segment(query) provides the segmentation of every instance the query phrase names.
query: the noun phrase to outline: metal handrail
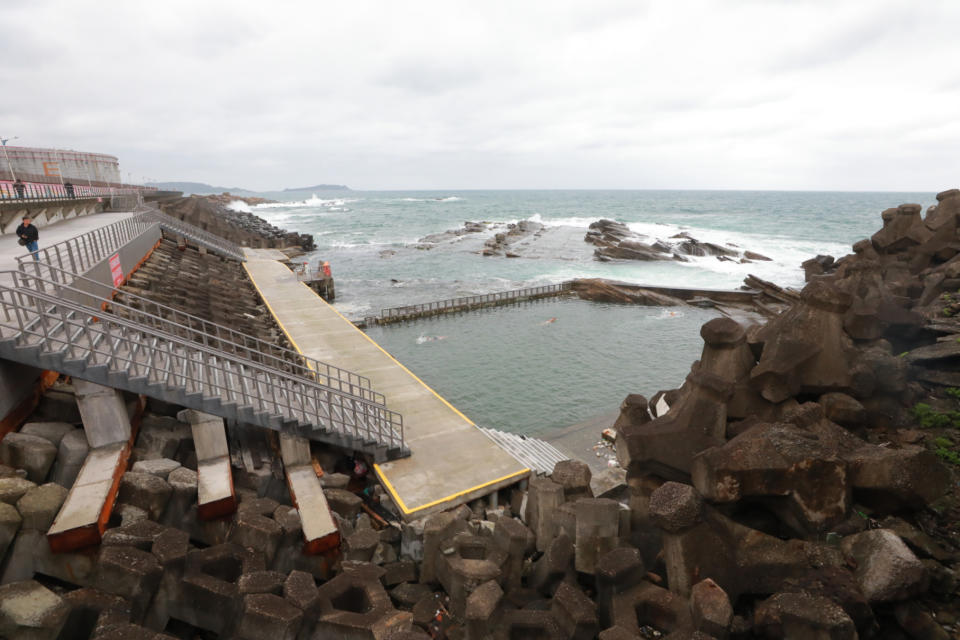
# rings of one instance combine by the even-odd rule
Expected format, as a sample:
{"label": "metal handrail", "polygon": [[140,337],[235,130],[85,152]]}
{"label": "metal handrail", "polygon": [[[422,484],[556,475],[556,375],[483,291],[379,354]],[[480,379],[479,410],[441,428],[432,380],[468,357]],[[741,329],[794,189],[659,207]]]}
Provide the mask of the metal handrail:
{"label": "metal handrail", "polygon": [[139,378],[182,390],[188,395],[197,393],[253,409],[254,414],[263,413],[306,425],[327,426],[344,435],[405,450],[402,416],[379,405],[301,377],[116,316],[104,314],[101,310],[24,287],[0,285],[0,303],[4,320],[0,325],[16,333],[5,338],[15,338],[25,346],[31,345],[28,338],[33,337],[50,352],[59,353],[72,360],[83,360],[88,366],[101,366],[125,374],[128,379]]}
{"label": "metal handrail", "polygon": [[86,272],[96,264],[107,258],[133,239],[141,235],[157,223],[146,214],[139,214],[93,230],[84,234],[41,248],[37,252],[18,256],[18,268],[23,272],[27,268],[39,275],[42,271],[41,267],[45,264],[54,265],[67,272],[78,273]]}
{"label": "metal handrail", "polygon": [[[274,361],[273,367],[279,369],[290,368],[292,373],[312,379],[381,405],[386,404],[383,395],[371,390],[370,380],[358,374],[207,320],[80,275],[65,272],[46,264],[45,269],[52,269],[62,273],[63,280],[52,281],[24,272],[18,273],[15,282],[29,288],[60,297],[69,292],[92,300],[91,306],[99,306],[107,312],[125,317],[117,312],[127,312],[130,319],[179,335],[184,335],[199,343],[232,352],[255,361]],[[64,284],[67,280],[74,284],[78,281],[98,287],[106,292],[102,295]]]}
{"label": "metal handrail", "polygon": [[17,256],[18,268],[22,271],[30,270],[40,276],[43,264],[49,264],[69,273],[84,273],[157,224],[163,229],[181,235],[228,257],[243,261],[244,257],[240,247],[200,228],[157,211],[147,211],[43,248],[34,253]]}
{"label": "metal handrail", "polygon": [[152,210],[146,213],[159,223],[163,229],[179,234],[226,256],[242,262],[245,258],[242,248],[238,245],[208,231],[179,219],[175,218],[157,210]]}
{"label": "metal handrail", "polygon": [[572,283],[568,281],[562,283],[466,297],[457,298],[399,307],[389,308],[381,310],[380,319],[397,320],[409,316],[413,317],[436,314],[457,310],[466,310],[487,305],[492,303],[516,301],[543,296],[555,295],[572,290]]}

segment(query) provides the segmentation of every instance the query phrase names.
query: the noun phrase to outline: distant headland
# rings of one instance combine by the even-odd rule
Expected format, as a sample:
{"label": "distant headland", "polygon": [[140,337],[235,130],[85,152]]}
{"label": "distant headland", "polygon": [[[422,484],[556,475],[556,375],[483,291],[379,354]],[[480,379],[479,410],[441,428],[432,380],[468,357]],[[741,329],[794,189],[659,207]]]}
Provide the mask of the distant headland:
{"label": "distant headland", "polygon": [[[204,183],[184,181],[173,181],[169,182],[150,182],[145,185],[164,191],[178,191],[188,194],[206,195],[215,194],[220,194],[228,192],[233,194],[244,193],[254,194],[264,192],[237,187],[229,187],[215,186]],[[351,191],[347,185],[318,184],[311,186],[292,188],[284,188],[282,192],[309,191]]]}

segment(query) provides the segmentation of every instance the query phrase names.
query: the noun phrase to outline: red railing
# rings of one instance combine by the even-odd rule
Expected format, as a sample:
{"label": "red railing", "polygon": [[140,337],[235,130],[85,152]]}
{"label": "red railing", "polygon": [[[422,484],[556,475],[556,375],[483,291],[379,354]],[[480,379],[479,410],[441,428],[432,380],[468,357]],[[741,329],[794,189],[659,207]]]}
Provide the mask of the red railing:
{"label": "red railing", "polygon": [[31,200],[65,200],[83,198],[101,197],[148,192],[156,192],[156,188],[137,185],[120,184],[113,186],[94,186],[78,184],[67,186],[69,184],[29,182],[22,182],[20,186],[9,180],[0,180],[0,201],[16,199]]}

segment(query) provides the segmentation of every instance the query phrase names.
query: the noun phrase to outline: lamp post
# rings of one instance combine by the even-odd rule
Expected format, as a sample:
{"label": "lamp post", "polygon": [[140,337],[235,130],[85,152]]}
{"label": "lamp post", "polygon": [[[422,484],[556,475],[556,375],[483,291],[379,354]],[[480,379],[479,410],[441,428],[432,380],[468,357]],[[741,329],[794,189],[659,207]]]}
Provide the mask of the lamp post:
{"label": "lamp post", "polygon": [[19,137],[15,137],[11,138],[0,138],[0,144],[3,148],[4,155],[13,181],[16,181],[16,177],[11,164],[7,151],[6,147],[9,140],[15,140]]}

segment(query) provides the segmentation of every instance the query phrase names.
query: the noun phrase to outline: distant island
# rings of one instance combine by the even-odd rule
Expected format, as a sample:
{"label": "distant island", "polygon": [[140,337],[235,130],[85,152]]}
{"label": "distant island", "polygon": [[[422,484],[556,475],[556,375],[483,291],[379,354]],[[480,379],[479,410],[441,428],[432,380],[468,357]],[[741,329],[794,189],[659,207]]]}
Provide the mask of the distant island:
{"label": "distant island", "polygon": [[204,195],[215,194],[220,194],[225,192],[236,193],[240,192],[249,193],[257,193],[250,190],[237,187],[226,187],[214,186],[203,183],[182,181],[180,182],[149,182],[144,186],[155,187],[160,190],[167,191],[180,191],[187,195],[192,194]]}
{"label": "distant island", "polygon": [[348,186],[344,185],[318,184],[318,185],[296,188],[285,188],[283,192],[302,191],[348,191],[352,190]]}

